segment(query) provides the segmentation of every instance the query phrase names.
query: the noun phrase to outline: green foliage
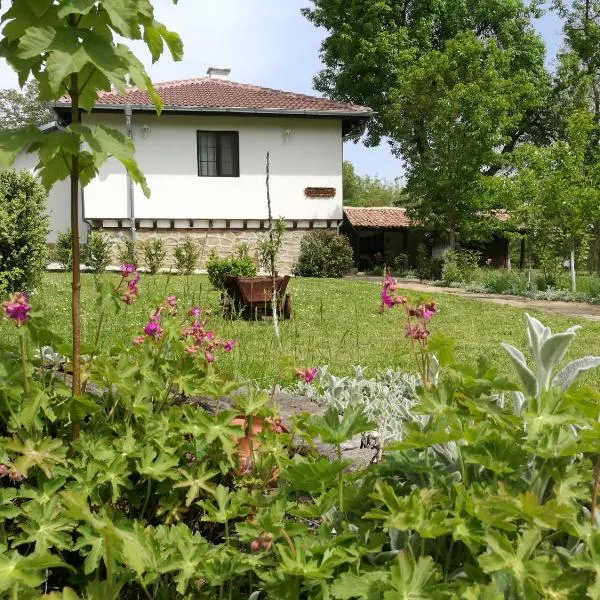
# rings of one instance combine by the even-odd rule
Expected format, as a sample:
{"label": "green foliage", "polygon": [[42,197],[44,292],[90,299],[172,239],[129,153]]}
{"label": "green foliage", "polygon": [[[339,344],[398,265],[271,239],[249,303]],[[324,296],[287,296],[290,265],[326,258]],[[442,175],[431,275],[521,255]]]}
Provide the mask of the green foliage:
{"label": "green foliage", "polygon": [[8,130],[28,126],[39,126],[50,123],[55,120],[54,114],[45,103],[40,101],[38,85],[35,80],[30,80],[21,91],[10,89],[0,90],[0,131]]}
{"label": "green foliage", "polygon": [[72,271],[72,232],[70,229],[63,232],[58,232],[55,251],[55,259],[65,271]]}
{"label": "green foliage", "polygon": [[137,243],[130,239],[123,239],[118,245],[116,250],[117,258],[120,264],[133,264],[137,265],[139,260],[138,248]]}
{"label": "green foliage", "polygon": [[353,255],[351,246],[346,236],[327,230],[314,230],[304,235],[301,241],[300,254],[295,270],[296,275],[306,277],[342,277],[353,267]]}
{"label": "green foliage", "polygon": [[416,267],[417,275],[420,280],[440,280],[442,276],[444,261],[442,258],[433,258],[431,248],[425,244],[420,244],[417,246]]}
{"label": "green foliage", "polygon": [[403,0],[383,0],[366,4],[361,0],[313,0],[313,6],[303,12],[315,26],[327,30],[322,49],[324,68],[315,80],[316,87],[330,97],[352,101],[372,107],[377,115],[368,124],[367,145],[377,145],[384,136],[389,138],[393,152],[405,161],[407,176],[407,207],[411,215],[423,224],[443,231],[477,231],[479,213],[502,207],[490,187],[489,176],[500,173],[512,151],[523,141],[545,139],[545,115],[551,90],[551,78],[544,65],[544,43],[532,24],[538,13],[538,4],[517,0],[457,2],[453,0],[407,3]]}
{"label": "green foliage", "polygon": [[110,263],[112,258],[112,241],[109,236],[101,232],[94,231],[89,234],[85,250],[85,262],[95,274],[101,273],[106,270]]}
{"label": "green foliage", "polygon": [[463,283],[471,281],[477,269],[481,253],[476,251],[460,248],[462,249],[447,250],[444,256],[443,260],[442,281],[447,285],[454,283]]}
{"label": "green foliage", "polygon": [[348,161],[344,161],[343,166],[343,193],[344,204],[348,206],[403,206],[406,202],[405,192],[397,180],[392,184],[378,177],[360,176],[356,174],[353,164]]}
{"label": "green foliage", "polygon": [[144,263],[149,273],[154,274],[158,273],[163,266],[166,256],[166,251],[164,241],[160,238],[156,238],[152,239],[148,239],[142,243],[142,250],[144,258]]}
{"label": "green foliage", "polygon": [[[63,347],[37,306],[27,322],[18,326],[22,358],[0,340],[0,365],[9,384],[0,389],[0,594],[14,598],[37,598],[47,590],[62,600],[150,597],[159,598],[314,600],[486,598],[583,600],[594,596],[598,585],[597,516],[590,483],[599,441],[600,402],[597,391],[573,386],[579,372],[600,365],[599,358],[578,359],[554,376],[555,369],[575,335],[575,329],[554,335],[537,320],[528,319],[530,345],[539,373],[530,370],[517,348],[509,349],[525,385],[515,387],[483,359],[473,366],[447,363],[439,384],[417,390],[418,400],[411,408],[417,418],[406,420],[402,439],[386,449],[382,461],[353,472],[339,454],[347,439],[378,427],[366,418],[359,403],[296,419],[293,435],[276,432],[277,415],[269,394],[248,387],[199,356],[190,355],[183,331],[191,325],[185,306],[160,305],[161,338],[148,338],[139,346],[116,344],[103,350],[91,347],[87,373],[88,389],[73,398],[56,366],[42,365],[31,358],[29,348],[45,345]],[[124,321],[118,290],[100,288],[98,307],[112,320]],[[255,425],[271,423],[253,436],[253,460],[240,462]],[[325,458],[312,450],[317,442],[335,445],[338,457]],[[86,419],[80,434],[72,436],[73,418]],[[231,407],[221,403],[223,397],[233,398]]]}
{"label": "green foliage", "polygon": [[190,236],[185,236],[182,241],[178,242],[174,249],[173,253],[176,267],[178,273],[188,275],[194,272],[198,264],[202,249],[202,245]]}
{"label": "green foliage", "polygon": [[40,280],[41,274],[46,265],[47,254],[46,238],[48,234],[48,219],[45,215],[46,203],[46,194],[44,189],[28,171],[16,172],[12,170],[0,171],[0,294],[10,291],[23,291],[33,289]]}
{"label": "green foliage", "polygon": [[283,238],[285,234],[285,220],[281,216],[273,225],[268,234],[262,236],[262,238],[258,241],[257,246],[260,266],[269,273],[274,274],[276,267],[276,262],[281,251],[283,243]]}
{"label": "green foliage", "polygon": [[[148,0],[104,0],[99,2],[68,0],[58,3],[47,1],[15,0],[2,16],[3,38],[0,54],[17,73],[22,86],[31,76],[38,82],[40,101],[57,101],[67,93],[83,109],[91,111],[101,90],[110,90],[112,86],[121,93],[125,93],[127,86],[133,84],[148,92],[158,111],[162,110],[162,101],[156,93],[142,64],[121,40],[143,40],[155,62],[161,56],[166,45],[175,61],[182,57],[182,46],[180,38],[155,19],[152,3]],[[134,158],[134,143],[122,132],[102,125],[89,127],[73,122],[67,128],[47,136],[34,125],[0,134],[1,159],[10,165],[21,151],[37,153],[39,160],[38,168],[42,182],[48,189],[57,181],[68,178],[72,172],[80,178],[82,185],[87,186],[110,155],[119,160],[148,196],[149,190]]]}
{"label": "green foliage", "polygon": [[254,277],[257,273],[257,267],[255,262],[250,255],[248,246],[245,244],[239,244],[230,258],[220,258],[218,254],[213,249],[206,264],[209,280],[212,286],[217,289],[224,289],[224,281],[226,276],[245,277]]}

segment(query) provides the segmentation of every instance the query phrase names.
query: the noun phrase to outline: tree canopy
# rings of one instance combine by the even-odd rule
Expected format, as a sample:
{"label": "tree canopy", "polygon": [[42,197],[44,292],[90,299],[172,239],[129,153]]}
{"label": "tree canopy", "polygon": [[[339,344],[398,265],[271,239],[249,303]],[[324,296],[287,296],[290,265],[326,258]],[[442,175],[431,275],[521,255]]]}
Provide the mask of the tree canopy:
{"label": "tree canopy", "polygon": [[497,207],[498,195],[489,193],[485,177],[501,172],[508,156],[520,142],[541,140],[545,137],[548,101],[551,90],[551,78],[544,66],[544,44],[531,23],[538,9],[520,0],[441,0],[434,2],[412,2],[408,0],[379,0],[367,4],[359,0],[313,0],[313,7],[304,11],[308,20],[328,31],[321,54],[325,67],[316,79],[316,87],[331,97],[370,105],[378,114],[369,126],[366,144],[377,144],[383,136],[389,136],[392,150],[406,162],[407,188],[412,200],[408,207],[423,224],[453,233],[465,229],[478,213]]}
{"label": "tree canopy", "polygon": [[41,126],[54,120],[54,114],[47,104],[40,100],[38,86],[36,80],[30,80],[24,87],[22,91],[11,89],[0,90],[0,131],[13,129],[30,126]]}

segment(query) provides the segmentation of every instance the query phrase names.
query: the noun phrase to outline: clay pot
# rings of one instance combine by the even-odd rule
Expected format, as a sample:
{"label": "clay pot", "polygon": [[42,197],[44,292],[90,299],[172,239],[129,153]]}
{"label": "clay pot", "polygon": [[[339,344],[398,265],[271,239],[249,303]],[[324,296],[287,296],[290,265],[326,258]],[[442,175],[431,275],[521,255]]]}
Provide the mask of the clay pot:
{"label": "clay pot", "polygon": [[254,457],[259,451],[261,443],[257,438],[262,432],[265,427],[276,433],[289,433],[290,431],[280,418],[273,419],[260,417],[252,417],[252,431],[249,431],[249,423],[247,417],[243,416],[237,416],[231,421],[231,425],[240,427],[245,433],[244,437],[239,438],[237,442],[237,452],[239,463],[237,474],[240,475],[250,473],[254,470],[255,463]]}

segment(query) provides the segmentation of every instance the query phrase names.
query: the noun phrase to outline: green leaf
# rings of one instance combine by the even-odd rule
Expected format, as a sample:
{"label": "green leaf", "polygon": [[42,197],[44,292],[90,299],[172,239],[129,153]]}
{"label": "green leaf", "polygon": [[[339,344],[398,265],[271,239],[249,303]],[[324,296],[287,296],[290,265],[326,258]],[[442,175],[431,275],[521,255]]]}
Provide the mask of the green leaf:
{"label": "green leaf", "polygon": [[291,462],[283,470],[281,474],[282,479],[288,481],[293,489],[310,493],[319,493],[323,494],[328,489],[335,485],[337,476],[347,468],[351,463],[348,461],[330,461],[324,458],[312,459],[296,454]]}
{"label": "green leaf", "polygon": [[552,382],[552,386],[562,387],[565,391],[572,385],[579,375],[589,370],[600,366],[600,357],[589,356],[574,360],[567,364],[555,377]]}
{"label": "green leaf", "polygon": [[56,28],[49,26],[44,27],[32,27],[27,29],[25,33],[21,38],[19,44],[19,58],[25,59],[38,57],[48,51],[56,38],[59,34]]}
{"label": "green leaf", "polygon": [[513,363],[517,369],[519,375],[525,391],[529,397],[536,397],[538,392],[538,385],[537,378],[527,365],[523,354],[515,347],[507,343],[501,343],[501,345],[508,353]]}
{"label": "green leaf", "polygon": [[313,435],[319,436],[324,443],[339,445],[360,433],[377,429],[376,424],[370,422],[366,416],[362,407],[357,405],[347,407],[342,417],[339,416],[338,410],[331,405],[323,416],[312,416],[308,423],[309,429]]}
{"label": "green leaf", "polygon": [[62,559],[57,556],[45,553],[34,553],[24,557],[14,550],[12,552],[0,554],[0,592],[6,592],[11,589],[16,589],[15,586],[22,585],[33,588],[42,584],[47,579],[47,570],[57,567],[70,568]]}

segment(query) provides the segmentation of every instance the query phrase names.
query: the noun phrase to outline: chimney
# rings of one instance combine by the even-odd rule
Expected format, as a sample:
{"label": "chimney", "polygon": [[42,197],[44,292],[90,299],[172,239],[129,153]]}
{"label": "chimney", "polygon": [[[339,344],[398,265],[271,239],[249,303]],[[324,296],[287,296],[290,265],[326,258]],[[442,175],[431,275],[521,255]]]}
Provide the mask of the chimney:
{"label": "chimney", "polygon": [[231,69],[229,68],[209,67],[207,71],[207,75],[211,78],[216,79],[228,79]]}

